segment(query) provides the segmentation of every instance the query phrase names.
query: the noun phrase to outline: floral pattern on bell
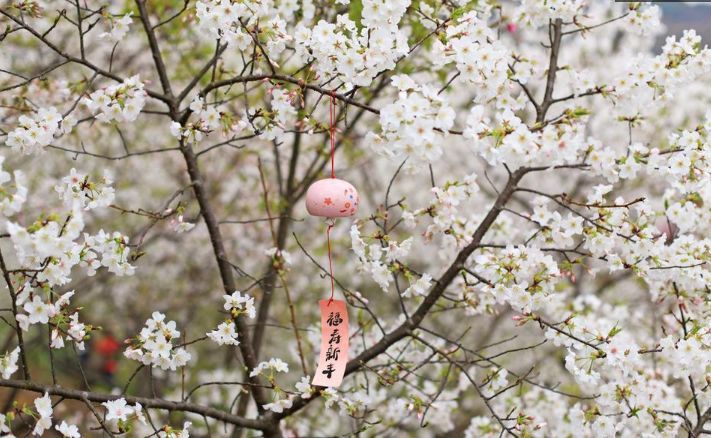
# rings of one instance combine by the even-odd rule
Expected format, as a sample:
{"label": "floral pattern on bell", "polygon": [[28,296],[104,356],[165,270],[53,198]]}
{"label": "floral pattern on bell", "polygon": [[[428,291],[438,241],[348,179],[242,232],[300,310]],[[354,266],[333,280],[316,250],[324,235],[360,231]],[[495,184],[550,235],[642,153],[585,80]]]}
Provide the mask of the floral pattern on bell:
{"label": "floral pattern on bell", "polygon": [[309,188],[306,195],[306,204],[307,210],[312,216],[329,217],[348,217],[356,214],[359,202],[359,196],[356,189],[349,182],[336,178],[328,178],[314,182]]}

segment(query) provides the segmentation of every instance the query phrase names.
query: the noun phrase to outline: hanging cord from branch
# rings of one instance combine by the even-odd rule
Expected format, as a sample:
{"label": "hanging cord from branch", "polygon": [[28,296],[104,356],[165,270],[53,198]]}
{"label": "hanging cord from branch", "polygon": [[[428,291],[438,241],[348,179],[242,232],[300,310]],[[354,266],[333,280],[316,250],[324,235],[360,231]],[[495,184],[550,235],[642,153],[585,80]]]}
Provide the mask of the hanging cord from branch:
{"label": "hanging cord from branch", "polygon": [[335,178],[335,160],[336,130],[336,102],[335,91],[332,91],[330,97],[329,113],[330,123],[329,131],[330,143],[331,174],[331,178]]}
{"label": "hanging cord from branch", "polygon": [[[331,170],[331,178],[335,179],[335,159],[336,129],[336,102],[335,91],[332,91],[330,95],[329,110],[329,128],[330,148]],[[332,256],[330,238],[330,233],[335,223],[335,218],[328,218],[327,222],[328,226],[326,231],[327,239],[328,256],[329,264],[329,270],[331,286],[331,294],[329,300],[328,305],[332,304],[334,298],[335,288],[332,264]]]}

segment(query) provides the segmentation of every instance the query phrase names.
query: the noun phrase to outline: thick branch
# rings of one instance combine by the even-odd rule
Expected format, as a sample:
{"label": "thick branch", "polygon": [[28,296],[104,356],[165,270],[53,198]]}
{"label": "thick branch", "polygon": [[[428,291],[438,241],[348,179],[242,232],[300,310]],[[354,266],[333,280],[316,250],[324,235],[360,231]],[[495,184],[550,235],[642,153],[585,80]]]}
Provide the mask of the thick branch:
{"label": "thick branch", "polygon": [[690,437],[700,437],[704,429],[705,424],[711,420],[711,408],[708,408],[699,419],[697,424],[694,429],[690,433]]}
{"label": "thick branch", "polygon": [[[270,307],[277,278],[277,272],[271,259],[262,285],[263,296],[259,306],[257,318],[257,324],[254,330],[254,336],[253,340],[255,352],[258,356],[262,344],[264,332],[269,315]],[[277,227],[276,238],[274,242],[276,248],[280,251],[284,248],[288,234],[291,222],[288,218],[291,216],[294,203],[293,196],[293,187],[288,183],[286,196],[280,200],[285,204],[279,215],[288,219],[279,219]],[[298,153],[301,135],[297,134],[294,144],[291,162],[294,163],[298,158]],[[295,165],[290,167],[288,179],[292,180],[295,169]]]}
{"label": "thick branch", "polygon": [[151,51],[163,90],[166,95],[172,102],[173,94],[167,72],[160,50],[153,27],[150,23],[144,0],[136,0],[136,3],[139,9],[140,17],[146,33]]}
{"label": "thick branch", "polygon": [[30,381],[10,380],[0,379],[0,387],[16,388],[43,394],[44,393],[74,400],[87,400],[98,403],[124,398],[130,404],[140,403],[145,408],[150,408],[174,411],[191,412],[232,424],[247,428],[263,430],[269,427],[268,423],[261,420],[247,419],[216,409],[192,403],[170,401],[162,399],[117,395],[84,391],[66,388],[56,385],[44,385]]}
{"label": "thick branch", "polygon": [[320,86],[306,83],[302,80],[290,76],[277,74],[264,74],[260,75],[240,76],[214,82],[208,85],[200,91],[200,96],[204,97],[212,90],[241,83],[255,82],[262,80],[273,80],[292,83],[317,92],[321,94],[333,95],[336,99],[348,104],[364,109],[375,114],[380,114],[379,110],[350,98],[346,95],[333,92],[333,91]]}
{"label": "thick branch", "polygon": [[[204,186],[205,182],[199,169],[196,156],[190,145],[183,145],[181,150],[185,160],[195,196],[199,203],[201,214],[205,221],[224,288],[225,292],[230,294],[237,289],[232,267],[227,257],[219,225]],[[257,360],[246,322],[240,317],[235,320],[241,339],[239,347],[246,366],[251,370],[257,367]],[[251,390],[259,412],[263,411],[262,405],[266,404],[267,399],[264,392],[258,377],[251,377],[250,381],[254,386]]]}
{"label": "thick branch", "polygon": [[558,68],[558,58],[562,35],[562,19],[556,19],[553,25],[553,36],[551,42],[551,47],[545,92],[543,100],[540,105],[540,109],[537,113],[537,123],[543,123],[547,112],[550,106],[554,103],[553,94],[556,76]]}

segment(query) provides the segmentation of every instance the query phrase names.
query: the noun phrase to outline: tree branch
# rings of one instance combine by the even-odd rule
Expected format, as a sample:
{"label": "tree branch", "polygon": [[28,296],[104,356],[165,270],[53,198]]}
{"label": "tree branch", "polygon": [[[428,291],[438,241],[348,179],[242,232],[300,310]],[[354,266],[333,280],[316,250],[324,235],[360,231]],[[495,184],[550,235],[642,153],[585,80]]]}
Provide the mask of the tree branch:
{"label": "tree branch", "polygon": [[[0,14],[8,18],[19,25],[25,30],[31,34],[56,53],[65,59],[74,63],[82,65],[99,74],[105,77],[113,80],[117,82],[124,82],[124,79],[104,69],[99,67],[87,60],[76,57],[65,52],[33,28],[0,8]],[[167,103],[171,103],[172,99],[162,94],[146,88],[145,90],[148,95],[152,97]]]}
{"label": "tree branch", "polygon": [[158,43],[156,37],[154,29],[150,23],[147,10],[145,4],[145,0],[136,0],[141,20],[144,27],[159,78],[164,92],[170,101],[168,103],[172,108],[173,104],[173,95],[170,83]]}
{"label": "tree branch", "polygon": [[29,371],[22,330],[16,319],[17,313],[16,293],[9,273],[3,257],[2,252],[0,252],[0,266],[10,294],[13,317],[15,318],[14,325],[15,331],[18,339],[18,343],[20,350],[20,354],[22,362],[24,378],[28,380],[32,378]]}
{"label": "tree branch", "polygon": [[177,402],[161,399],[99,393],[65,388],[58,385],[45,385],[29,381],[12,380],[0,379],[0,387],[15,388],[42,394],[46,393],[64,398],[82,401],[86,400],[99,403],[123,398],[130,404],[140,403],[145,408],[152,408],[170,411],[191,412],[239,426],[253,429],[264,430],[269,428],[269,424],[262,420],[248,419],[234,415],[224,411],[196,404],[184,402]]}
{"label": "tree branch", "polygon": [[545,92],[543,100],[540,104],[536,119],[537,123],[543,123],[547,112],[550,106],[554,103],[554,99],[552,98],[558,66],[558,58],[562,35],[562,19],[556,19],[553,25],[553,34],[551,42],[551,47]]}
{"label": "tree branch", "polygon": [[[199,169],[196,157],[191,145],[183,144],[181,148],[187,167],[194,193],[200,207],[201,215],[205,221],[225,292],[231,294],[237,289],[232,267],[226,256],[223,240],[217,219],[207,194],[204,188],[204,180]],[[257,367],[257,361],[248,327],[244,318],[234,318],[241,340],[239,346],[246,367],[251,370]],[[248,378],[250,383],[254,385],[251,389],[252,395],[257,405],[257,409],[260,413],[264,410],[262,406],[267,403],[267,399],[258,376]],[[274,433],[278,435],[278,430],[269,429]]]}

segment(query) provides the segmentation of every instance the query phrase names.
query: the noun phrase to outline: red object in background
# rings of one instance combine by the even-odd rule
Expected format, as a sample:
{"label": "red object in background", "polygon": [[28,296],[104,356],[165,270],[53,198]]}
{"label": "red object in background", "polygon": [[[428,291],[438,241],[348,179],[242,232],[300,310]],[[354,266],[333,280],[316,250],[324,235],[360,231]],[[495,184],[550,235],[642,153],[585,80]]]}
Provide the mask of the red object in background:
{"label": "red object in background", "polygon": [[120,343],[112,335],[107,335],[98,340],[95,345],[95,348],[98,353],[103,356],[112,356],[117,353],[120,347]]}
{"label": "red object in background", "polygon": [[106,334],[95,342],[93,346],[94,350],[97,352],[101,359],[100,369],[102,373],[104,373],[109,376],[113,376],[118,368],[118,362],[116,357],[120,350],[121,344],[115,337],[110,334]]}
{"label": "red object in background", "polygon": [[507,28],[508,32],[512,33],[516,32],[517,28],[517,24],[512,22],[510,22],[507,24]]}
{"label": "red object in background", "polygon": [[111,374],[115,373],[118,366],[118,362],[117,361],[112,359],[108,359],[102,364],[101,371],[105,373]]}

